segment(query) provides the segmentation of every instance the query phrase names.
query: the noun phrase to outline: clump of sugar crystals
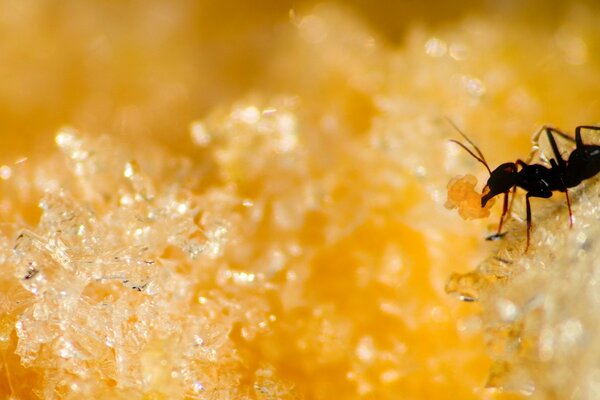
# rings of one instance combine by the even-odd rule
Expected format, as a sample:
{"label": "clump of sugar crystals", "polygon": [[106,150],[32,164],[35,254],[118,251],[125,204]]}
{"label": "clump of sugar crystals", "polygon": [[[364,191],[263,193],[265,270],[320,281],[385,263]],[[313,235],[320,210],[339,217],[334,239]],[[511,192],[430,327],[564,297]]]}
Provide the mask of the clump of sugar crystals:
{"label": "clump of sugar crystals", "polygon": [[[190,183],[196,173],[185,162],[149,152],[134,159],[107,137],[90,138],[69,128],[56,134],[56,144],[62,155],[54,157],[36,173],[41,174],[30,190],[43,193],[39,206],[42,215],[36,228],[22,229],[6,225],[1,230],[4,295],[1,303],[6,315],[17,320],[3,321],[0,342],[9,345],[12,327],[17,337],[15,353],[20,359],[23,370],[12,371],[11,385],[16,393],[23,393],[19,388],[28,368],[42,369],[43,390],[29,382],[34,394],[41,398],[91,398],[99,393],[112,398],[209,398],[237,390],[229,384],[234,380],[251,379],[266,393],[276,390],[280,398],[293,397],[293,390],[279,379],[268,365],[262,366],[260,376],[231,376],[234,365],[243,362],[234,346],[234,336],[239,330],[246,339],[265,329],[274,321],[267,299],[259,294],[268,289],[263,276],[232,269],[218,261],[223,253],[231,231],[236,229],[236,214],[244,210],[243,202],[224,189],[206,190],[201,195],[184,188],[182,182]],[[155,156],[150,173],[136,160]],[[51,170],[60,177],[60,182],[42,178]],[[225,295],[230,281],[242,289]],[[13,177],[15,186],[24,178],[17,173]],[[227,285],[213,285],[215,279],[227,280]],[[158,176],[167,184],[156,184]]]}
{"label": "clump of sugar crystals", "polygon": [[490,215],[490,209],[495,202],[494,199],[488,201],[485,207],[481,207],[481,199],[482,195],[478,193],[475,189],[477,182],[476,176],[471,175],[458,176],[451,179],[447,187],[448,189],[447,200],[444,206],[449,209],[457,208],[460,216],[467,220],[485,218]]}

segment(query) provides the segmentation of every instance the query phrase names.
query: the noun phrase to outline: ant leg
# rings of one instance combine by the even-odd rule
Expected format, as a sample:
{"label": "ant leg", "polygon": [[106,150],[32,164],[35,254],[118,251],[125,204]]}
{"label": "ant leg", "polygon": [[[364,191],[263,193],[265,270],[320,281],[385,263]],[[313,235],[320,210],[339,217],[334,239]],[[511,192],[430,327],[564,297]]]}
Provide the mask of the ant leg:
{"label": "ant leg", "polygon": [[554,128],[550,127],[546,127],[545,130],[549,141],[553,150],[554,156],[558,164],[562,169],[566,169],[566,163],[561,154],[559,150],[553,135],[552,136],[552,131],[558,134],[562,137],[566,137],[573,141],[573,139]]}
{"label": "ant leg", "polygon": [[533,145],[533,149],[532,150],[528,156],[526,162],[526,164],[530,164],[537,153],[538,153],[539,149],[539,138],[542,132],[544,132],[547,126],[543,126],[533,135],[531,140]]}
{"label": "ant leg", "polygon": [[528,250],[530,242],[530,235],[532,218],[531,217],[530,197],[529,192],[526,196],[526,213],[527,229],[527,233],[526,244],[525,253]]}
{"label": "ant leg", "polygon": [[[503,209],[502,214],[500,219],[497,233],[487,237],[486,240],[491,241],[493,241],[501,238],[506,234],[501,232],[502,230],[504,220],[508,210],[508,197],[509,191],[505,192],[504,191]],[[511,204],[512,206],[512,202],[511,200]],[[514,195],[514,190],[513,193]]]}
{"label": "ant leg", "polygon": [[573,214],[572,214],[570,198],[568,192],[568,190],[565,190],[566,199],[568,208],[569,216],[570,227],[572,230],[573,226]]}
{"label": "ant leg", "polygon": [[512,189],[512,194],[509,205],[507,212],[508,213],[510,214],[512,212],[512,208],[513,206],[514,200],[516,193],[517,186],[515,184]]}
{"label": "ant leg", "polygon": [[501,232],[504,220],[505,217],[508,209],[508,191],[504,193],[503,205],[503,209],[498,228],[498,231],[496,235],[499,237],[501,236]]}
{"label": "ant leg", "polygon": [[581,136],[581,129],[587,129],[596,131],[600,131],[600,127],[598,126],[589,126],[584,125],[576,127],[576,131],[575,129],[576,135],[575,140],[577,145],[577,149],[584,145]]}
{"label": "ant leg", "polygon": [[549,131],[571,142],[576,142],[576,138],[574,138],[568,134],[556,128],[549,126],[544,126],[544,128],[542,128],[546,130],[547,133]]}
{"label": "ant leg", "polygon": [[570,142],[576,141],[572,137],[561,131],[548,125],[543,125],[531,138],[531,143],[533,143],[533,150],[530,152],[526,162],[527,164],[531,164],[531,162],[540,149],[540,137],[545,131],[547,136],[550,138],[550,132],[553,132],[563,138],[572,141]]}
{"label": "ant leg", "polygon": [[510,201],[507,208],[507,203],[509,192],[505,192],[504,202],[503,207],[503,211],[499,226],[498,232],[497,236],[502,236],[505,234],[501,234],[501,229],[503,225],[506,215],[511,213],[516,193],[517,186],[515,185],[512,189],[510,195],[511,195],[510,200]]}
{"label": "ant leg", "polygon": [[[558,160],[562,160],[562,156],[559,151],[555,141],[552,134],[555,134],[566,140],[577,143],[577,138],[572,137],[566,133],[558,129],[547,125],[543,125],[532,137],[532,142],[534,145],[534,149],[529,155],[527,161],[528,165],[532,161],[534,156],[539,150],[539,138],[542,133],[545,132],[549,140],[556,158]],[[563,168],[564,166],[564,162],[559,162]]]}
{"label": "ant leg", "polygon": [[526,209],[527,231],[527,239],[525,253],[528,248],[530,243],[531,231],[532,221],[530,201],[530,197],[549,198],[553,195],[551,191],[539,191],[535,192],[528,192],[526,195]]}

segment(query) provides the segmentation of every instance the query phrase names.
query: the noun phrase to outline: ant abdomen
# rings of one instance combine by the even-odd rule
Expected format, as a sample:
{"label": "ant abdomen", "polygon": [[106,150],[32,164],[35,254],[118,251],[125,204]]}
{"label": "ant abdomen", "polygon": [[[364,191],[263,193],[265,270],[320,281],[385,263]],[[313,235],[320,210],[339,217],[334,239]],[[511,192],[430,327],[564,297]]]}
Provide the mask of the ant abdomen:
{"label": "ant abdomen", "polygon": [[567,172],[567,176],[569,187],[577,186],[582,181],[590,178],[596,175],[600,170],[600,146],[592,145],[583,145],[583,148],[574,150],[569,157],[567,163],[568,167]]}

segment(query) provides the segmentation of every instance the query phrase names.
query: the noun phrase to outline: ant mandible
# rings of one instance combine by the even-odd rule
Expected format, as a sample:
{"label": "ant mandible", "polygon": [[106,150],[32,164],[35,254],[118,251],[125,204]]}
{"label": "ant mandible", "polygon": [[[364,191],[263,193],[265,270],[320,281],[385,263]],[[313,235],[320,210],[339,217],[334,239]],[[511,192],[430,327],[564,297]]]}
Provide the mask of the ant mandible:
{"label": "ant mandible", "polygon": [[[504,194],[503,209],[497,232],[492,238],[497,238],[504,235],[501,231],[508,208],[508,195],[511,190],[514,197],[517,186],[526,191],[526,206],[527,238],[525,252],[530,246],[531,214],[530,197],[551,198],[553,190],[565,193],[569,215],[570,227],[573,227],[573,217],[568,189],[576,186],[600,172],[600,146],[596,145],[584,144],[581,135],[581,129],[600,131],[600,127],[596,126],[581,125],[576,127],[574,139],[565,133],[551,126],[543,126],[534,137],[536,142],[541,133],[545,131],[552,148],[554,158],[549,160],[550,167],[539,164],[529,164],[519,159],[515,162],[508,162],[502,164],[492,171],[479,148],[455,125],[449,121],[461,135],[473,147],[475,153],[458,140],[450,140],[460,146],[486,167],[490,176],[484,188],[489,190],[481,197],[481,206],[485,207],[488,201],[497,195]],[[563,159],[557,145],[553,134],[574,142],[576,146],[569,156],[567,160]]]}

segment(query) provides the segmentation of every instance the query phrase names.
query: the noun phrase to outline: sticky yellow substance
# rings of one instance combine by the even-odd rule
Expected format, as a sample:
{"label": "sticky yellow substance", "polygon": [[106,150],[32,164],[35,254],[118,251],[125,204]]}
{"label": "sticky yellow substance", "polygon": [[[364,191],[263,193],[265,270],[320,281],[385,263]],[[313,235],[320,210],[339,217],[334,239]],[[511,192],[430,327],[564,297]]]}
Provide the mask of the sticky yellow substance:
{"label": "sticky yellow substance", "polygon": [[490,215],[490,210],[495,202],[495,198],[488,201],[485,207],[481,207],[481,197],[483,196],[474,189],[477,184],[477,179],[472,175],[453,177],[449,182],[447,187],[448,191],[447,196],[447,200],[444,206],[449,209],[453,209],[458,208],[458,212],[461,217],[467,220],[485,218]]}
{"label": "sticky yellow substance", "polygon": [[[507,384],[498,377],[497,351],[490,346],[478,305],[460,302],[444,290],[451,274],[471,271],[488,248],[479,221],[468,224],[443,206],[450,177],[472,173],[480,166],[447,142],[456,136],[446,117],[465,129],[494,165],[523,156],[530,150],[529,137],[543,123],[566,127],[597,122],[599,111],[598,11],[595,5],[536,6],[478,9],[461,2],[416,5],[396,4],[289,4],[277,1],[176,2],[159,0],[129,3],[98,1],[12,1],[0,15],[0,102],[3,151],[0,157],[0,348],[0,397],[16,399],[454,399],[519,399],[529,386]],[[452,202],[470,217],[482,215],[472,178],[461,178],[451,185]]]}

